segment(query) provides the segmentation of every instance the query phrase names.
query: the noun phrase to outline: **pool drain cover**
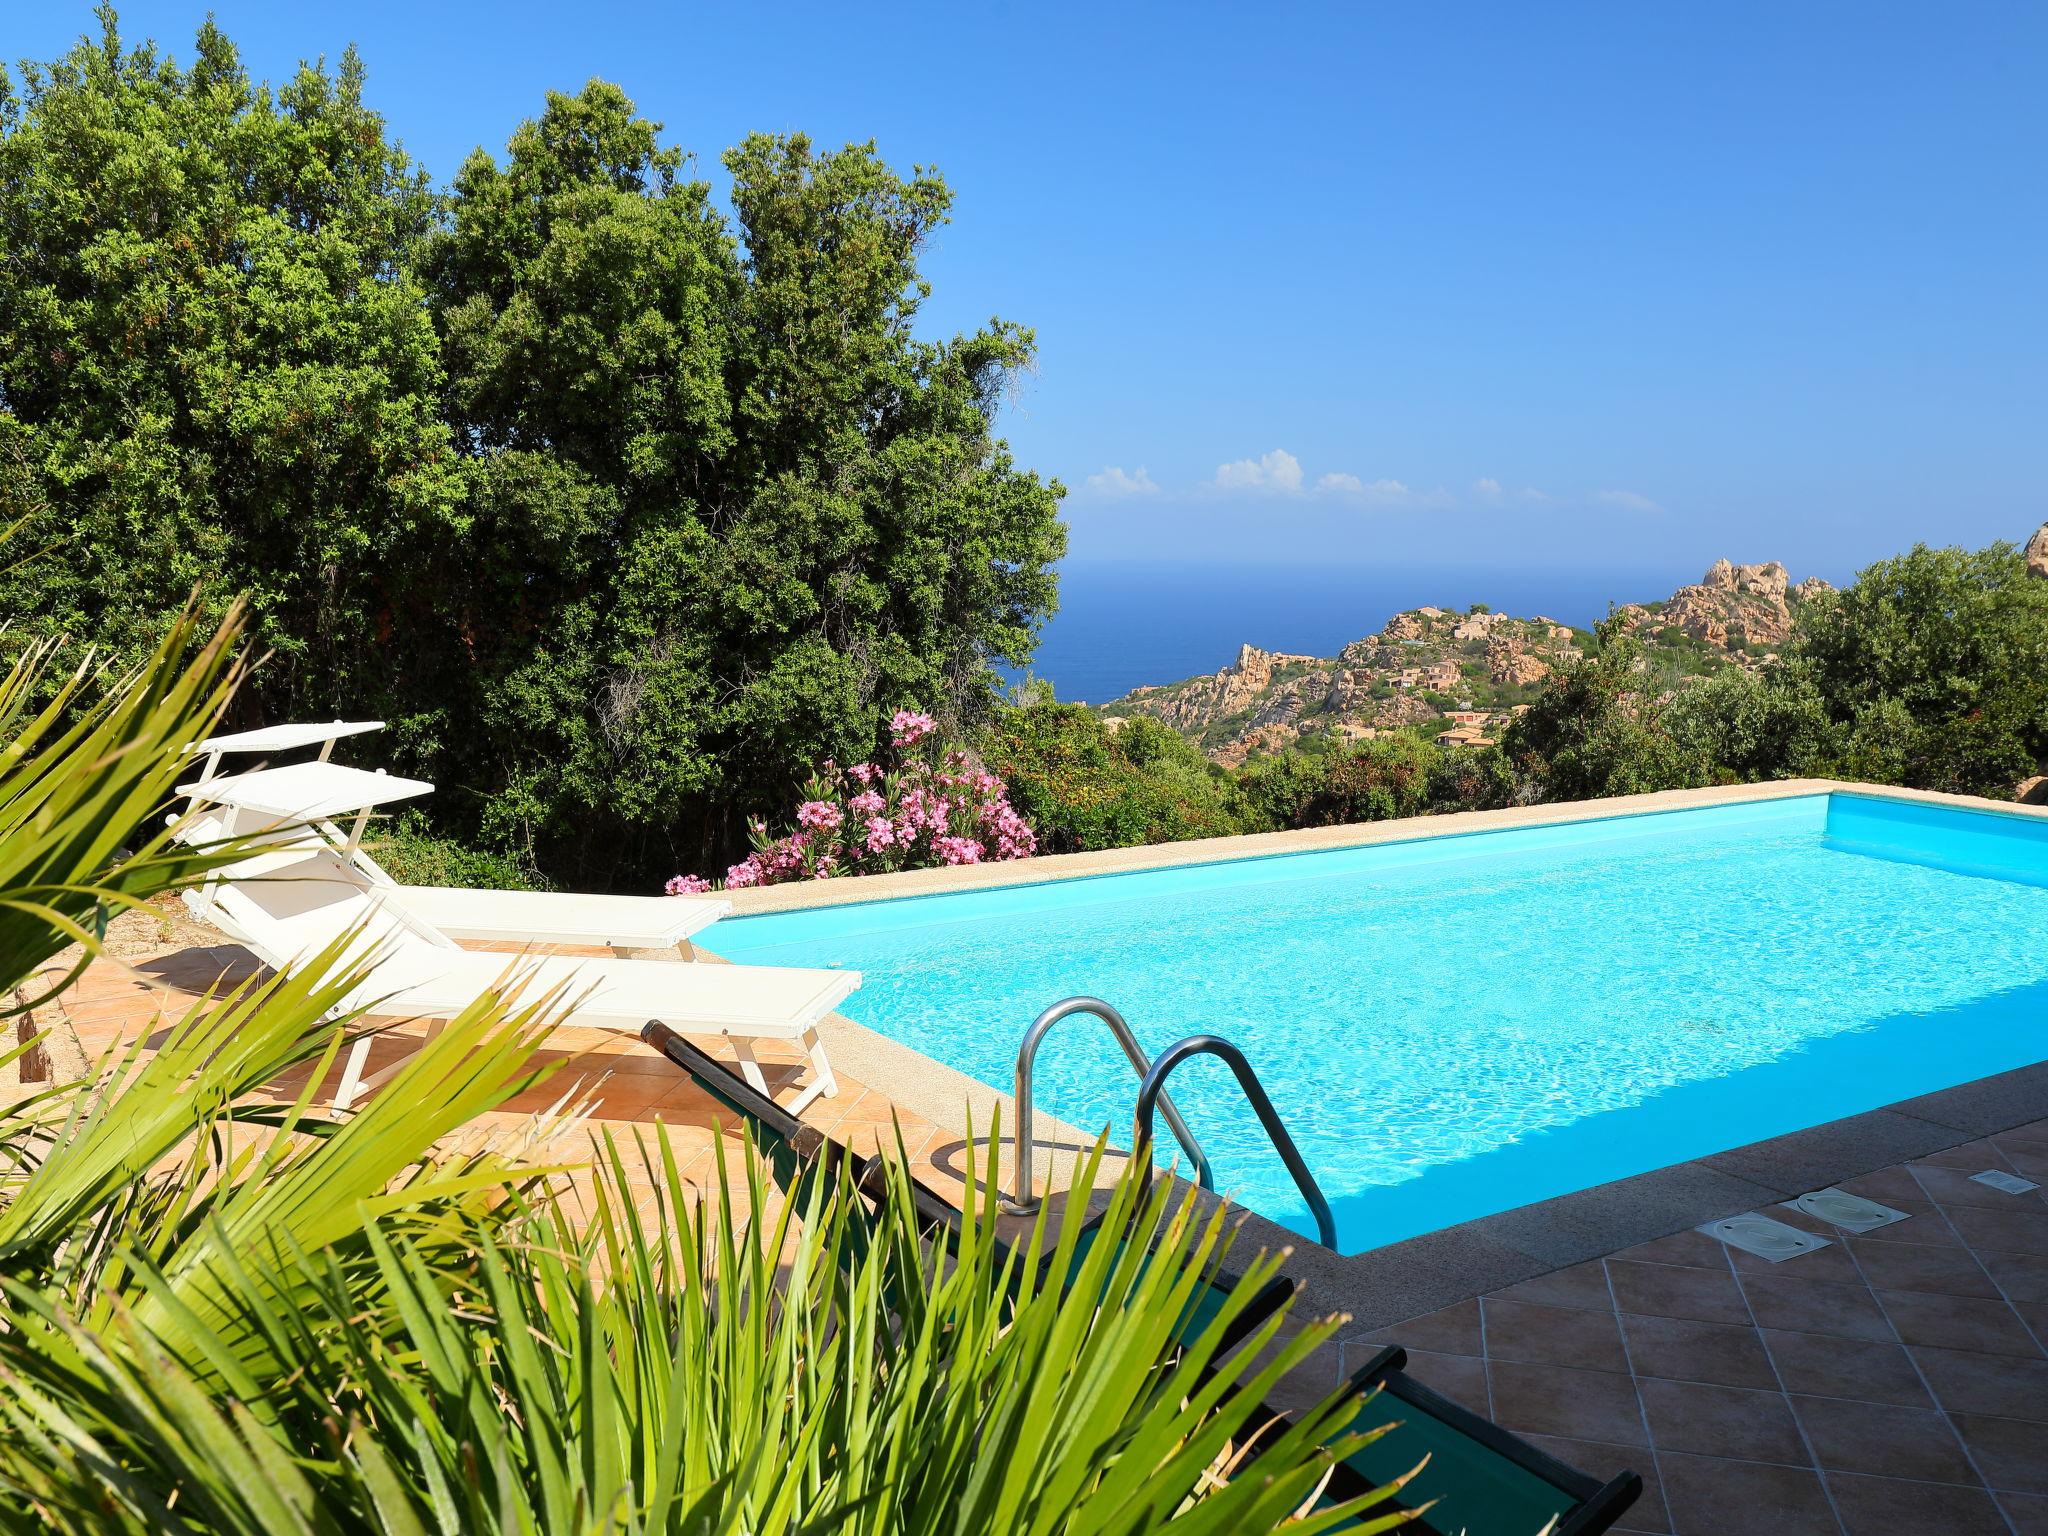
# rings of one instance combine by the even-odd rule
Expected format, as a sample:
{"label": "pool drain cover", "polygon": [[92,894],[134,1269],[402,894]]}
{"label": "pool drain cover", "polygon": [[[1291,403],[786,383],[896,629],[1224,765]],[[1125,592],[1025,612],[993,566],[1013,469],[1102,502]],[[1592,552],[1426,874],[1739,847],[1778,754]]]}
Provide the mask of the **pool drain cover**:
{"label": "pool drain cover", "polygon": [[1773,1262],[1778,1262],[1831,1245],[1828,1240],[1758,1213],[1744,1214],[1706,1224],[1696,1229],[1733,1247]]}
{"label": "pool drain cover", "polygon": [[2038,1189],[2038,1184],[2000,1170],[1987,1170],[1970,1176],[1974,1181],[2009,1194],[2019,1194]]}
{"label": "pool drain cover", "polygon": [[1787,1204],[1791,1207],[1856,1233],[1866,1232],[1907,1219],[1908,1214],[1835,1188],[1831,1187],[1805,1194]]}

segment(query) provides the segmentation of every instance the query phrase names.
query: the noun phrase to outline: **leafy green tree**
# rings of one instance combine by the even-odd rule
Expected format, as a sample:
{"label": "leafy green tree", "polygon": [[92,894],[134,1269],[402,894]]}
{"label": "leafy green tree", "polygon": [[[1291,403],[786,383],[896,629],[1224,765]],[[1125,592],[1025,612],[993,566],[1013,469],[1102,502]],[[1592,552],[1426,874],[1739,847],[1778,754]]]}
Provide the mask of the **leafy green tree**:
{"label": "leafy green tree", "polygon": [[751,138],[730,153],[731,214],[615,86],[551,96],[498,160],[479,151],[439,199],[363,104],[361,62],[305,67],[277,91],[250,83],[228,39],[207,24],[189,67],[123,41],[106,11],[100,37],[0,88],[0,509],[64,551],[0,579],[0,610],[24,633],[82,633],[138,655],[200,582],[217,601],[248,592],[257,640],[279,653],[238,707],[254,717],[365,712],[388,719],[397,763],[436,780],[435,825],[579,884],[632,883],[741,852],[746,818],[782,806],[821,758],[866,756],[898,707],[930,709],[958,732],[985,716],[997,696],[993,664],[1023,664],[1054,601],[1061,488],[1017,467],[992,427],[1007,382],[1033,359],[1032,334],[1002,321],[943,341],[919,337],[920,250],[951,204],[935,173],[895,174],[865,145],[822,153],[801,136]]}
{"label": "leafy green tree", "polygon": [[1681,686],[1660,719],[1683,755],[1707,765],[1710,777],[1721,782],[1751,782],[1775,778],[1833,774],[1846,759],[1846,732],[1832,719],[1809,667],[1796,661],[1763,672],[1730,667]]}
{"label": "leafy green tree", "polygon": [[1847,732],[1843,763],[1863,775],[1924,788],[2004,797],[2048,756],[2048,583],[2028,576],[2019,550],[2001,541],[1979,551],[1921,546],[1865,569],[1852,586],[1814,601],[1807,613],[1799,652],[1832,719]]}
{"label": "leafy green tree", "polygon": [[940,344],[912,334],[925,285],[916,256],[951,201],[935,174],[898,178],[865,145],[820,154],[802,136],[750,138],[726,157],[736,221],[728,228],[683,159],[617,88],[595,81],[576,96],[550,95],[543,115],[514,134],[503,164],[477,153],[456,176],[448,221],[420,262],[447,350],[449,414],[471,452],[470,537],[451,548],[439,585],[462,642],[406,727],[424,765],[454,781],[503,784],[478,816],[489,841],[538,846],[547,868],[595,882],[738,850],[747,817],[779,809],[820,759],[871,755],[888,714],[907,703],[933,709],[957,729],[984,717],[996,698],[991,662],[1023,663],[1053,599],[1059,488],[1017,469],[990,427],[1005,381],[1033,355],[1030,333],[1002,323]]}
{"label": "leafy green tree", "polygon": [[1661,699],[1647,690],[1641,644],[1626,632],[1621,619],[1609,618],[1596,627],[1594,643],[1579,661],[1554,677],[1541,695],[1507,729],[1501,746],[1515,769],[1543,800],[1574,800],[1692,786],[1706,781],[1706,764],[1676,743],[1661,721]]}
{"label": "leafy green tree", "polygon": [[46,69],[28,66],[18,87],[0,70],[0,436],[8,521],[27,520],[21,547],[62,546],[0,579],[0,608],[47,633],[70,630],[129,654],[143,653],[202,580],[217,602],[246,592],[258,641],[279,654],[264,676],[264,707],[283,715],[375,706],[393,695],[393,655],[381,644],[427,596],[411,576],[455,526],[461,484],[450,432],[439,411],[440,353],[422,291],[404,274],[408,256],[434,217],[427,185],[362,101],[363,67],[351,51],[335,74],[307,65],[276,91],[251,84],[230,42],[208,22],[188,67],[121,42],[111,10],[101,10],[102,34]]}

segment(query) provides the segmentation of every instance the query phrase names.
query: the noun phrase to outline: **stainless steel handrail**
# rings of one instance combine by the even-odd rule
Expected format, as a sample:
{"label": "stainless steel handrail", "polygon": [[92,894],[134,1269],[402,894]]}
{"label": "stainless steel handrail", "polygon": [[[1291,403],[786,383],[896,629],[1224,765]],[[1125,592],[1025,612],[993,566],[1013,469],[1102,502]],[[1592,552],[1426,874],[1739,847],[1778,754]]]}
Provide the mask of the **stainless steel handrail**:
{"label": "stainless steel handrail", "polygon": [[1153,1107],[1165,1108],[1164,1083],[1172,1071],[1191,1056],[1207,1053],[1226,1062],[1315,1218],[1320,1244],[1335,1250],[1336,1232],[1332,1211],[1245,1055],[1228,1041],[1213,1035],[1195,1035],[1170,1045],[1151,1065],[1141,1084],[1134,1117],[1133,1158],[1139,1163],[1145,1184],[1149,1186],[1151,1171],[1149,1149],[1154,1136]]}
{"label": "stainless steel handrail", "polygon": [[[1049,1006],[1032,1022],[1019,1047],[1015,1080],[1016,1126],[1012,1194],[1000,1202],[1005,1210],[1019,1215],[1034,1212],[1041,1202],[1032,1189],[1032,1170],[1035,1159],[1032,1096],[1032,1074],[1038,1047],[1053,1025],[1076,1013],[1095,1016],[1108,1027],[1142,1082],[1152,1068],[1130,1027],[1118,1010],[1104,1000],[1088,996],[1074,996]],[[1177,1140],[1192,1160],[1197,1181],[1205,1189],[1214,1189],[1210,1165],[1193,1134],[1169,1098],[1161,1094],[1158,1106]]]}

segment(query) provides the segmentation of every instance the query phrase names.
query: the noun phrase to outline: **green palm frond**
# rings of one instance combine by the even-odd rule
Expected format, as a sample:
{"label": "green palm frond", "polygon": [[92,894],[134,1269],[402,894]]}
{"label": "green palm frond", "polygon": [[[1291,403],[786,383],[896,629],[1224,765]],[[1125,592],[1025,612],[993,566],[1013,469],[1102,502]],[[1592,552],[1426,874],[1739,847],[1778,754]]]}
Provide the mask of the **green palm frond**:
{"label": "green palm frond", "polygon": [[[844,1158],[799,1171],[720,1138],[708,1195],[697,1189],[663,1128],[627,1147],[607,1135],[575,1184],[511,1151],[459,1151],[476,1119],[544,1078],[535,1050],[569,999],[521,996],[516,973],[426,1040],[359,1112],[319,1114],[314,1089],[366,1025],[354,1008],[369,984],[356,934],[291,971],[222,988],[109,1051],[88,1079],[0,1104],[0,1530],[526,1536],[657,1532],[691,1536],[1120,1536],[1387,1528],[1405,1518],[1370,1499],[1309,1513],[1356,1405],[1334,1400],[1276,1429],[1257,1406],[1334,1328],[1315,1322],[1284,1339],[1276,1316],[1226,1351],[1241,1309],[1278,1263],[1262,1255],[1196,1337],[1181,1337],[1195,1297],[1230,1243],[1222,1215],[1127,1175],[1096,1195],[1100,1219],[1083,1230],[1101,1149],[1078,1170],[1075,1193],[1023,1240],[997,1226],[993,1138],[954,1229],[931,1230],[899,1157],[859,1178]],[[31,651],[0,688],[0,985],[19,986],[70,941],[93,948],[107,916],[241,856],[175,844],[163,825],[189,745],[211,730],[237,677],[234,620],[205,640],[188,618],[140,672],[113,676],[84,663],[38,709],[28,702],[54,653]]]}

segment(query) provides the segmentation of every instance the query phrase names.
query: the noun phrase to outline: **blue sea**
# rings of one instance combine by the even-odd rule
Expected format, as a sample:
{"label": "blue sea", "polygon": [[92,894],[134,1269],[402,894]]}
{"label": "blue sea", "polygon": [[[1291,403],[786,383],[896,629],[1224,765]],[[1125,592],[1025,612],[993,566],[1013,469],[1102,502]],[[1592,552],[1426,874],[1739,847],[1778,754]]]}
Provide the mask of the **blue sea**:
{"label": "blue sea", "polygon": [[1043,633],[1031,673],[1052,683],[1060,700],[1103,703],[1141,684],[1159,684],[1217,670],[1234,659],[1241,644],[1326,656],[1375,631],[1397,611],[1424,605],[1463,609],[1478,601],[1523,618],[1540,614],[1577,626],[1591,626],[1615,604],[1659,600],[1701,576],[1696,564],[1594,569],[1507,569],[1473,565],[1418,567],[1069,563],[1061,572],[1060,608]]}

